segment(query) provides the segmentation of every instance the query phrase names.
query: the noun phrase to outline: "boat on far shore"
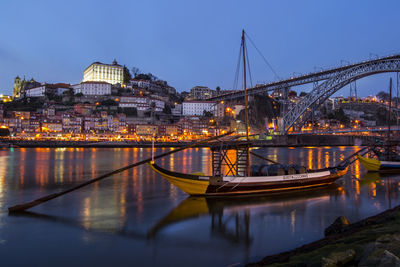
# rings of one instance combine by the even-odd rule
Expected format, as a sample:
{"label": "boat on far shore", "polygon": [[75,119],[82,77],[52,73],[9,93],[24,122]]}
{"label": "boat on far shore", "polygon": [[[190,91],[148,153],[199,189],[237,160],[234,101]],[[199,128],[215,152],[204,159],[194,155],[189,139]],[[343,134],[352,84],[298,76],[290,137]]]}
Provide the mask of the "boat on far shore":
{"label": "boat on far shore", "polygon": [[357,156],[357,157],[365,168],[370,172],[391,173],[400,173],[400,161],[389,161],[381,160],[373,158],[369,158],[358,155]]}
{"label": "boat on far shore", "polygon": [[390,128],[392,105],[392,80],[390,77],[390,86],[389,88],[390,92],[388,120],[388,129],[386,138],[384,142],[380,145],[376,145],[370,148],[371,154],[370,152],[370,157],[364,157],[358,154],[357,157],[365,168],[370,172],[389,173],[400,173],[400,154],[398,148],[399,143],[400,145],[400,140],[394,140],[391,135],[391,128]]}

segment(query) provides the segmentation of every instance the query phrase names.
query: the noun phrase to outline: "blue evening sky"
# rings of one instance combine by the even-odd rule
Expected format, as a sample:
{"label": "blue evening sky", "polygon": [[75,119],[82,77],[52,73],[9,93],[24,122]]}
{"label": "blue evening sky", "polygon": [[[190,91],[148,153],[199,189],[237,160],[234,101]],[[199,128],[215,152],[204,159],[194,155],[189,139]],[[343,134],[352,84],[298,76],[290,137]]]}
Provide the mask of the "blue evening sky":
{"label": "blue evening sky", "polygon": [[[41,82],[56,82],[77,83],[81,81],[83,70],[95,60],[110,64],[114,58],[130,69],[134,66],[146,73],[150,72],[162,79],[166,80],[179,91],[187,90],[196,85],[203,85],[213,88],[220,85],[223,90],[232,88],[240,43],[241,29],[245,29],[279,75],[285,78],[298,74],[340,65],[342,60],[353,62],[400,52],[400,1],[394,0],[377,1],[363,0],[306,0],[302,1],[276,0],[251,0],[247,1],[223,0],[186,0],[106,1],[96,0],[90,1],[20,0],[6,1],[0,2],[0,93],[11,94],[14,77],[18,75],[28,79],[32,77]],[[252,46],[248,44],[253,83],[273,81],[275,77]],[[359,95],[368,95],[388,88],[388,74],[363,79],[358,82]],[[348,90],[343,88],[343,95],[348,95]]]}

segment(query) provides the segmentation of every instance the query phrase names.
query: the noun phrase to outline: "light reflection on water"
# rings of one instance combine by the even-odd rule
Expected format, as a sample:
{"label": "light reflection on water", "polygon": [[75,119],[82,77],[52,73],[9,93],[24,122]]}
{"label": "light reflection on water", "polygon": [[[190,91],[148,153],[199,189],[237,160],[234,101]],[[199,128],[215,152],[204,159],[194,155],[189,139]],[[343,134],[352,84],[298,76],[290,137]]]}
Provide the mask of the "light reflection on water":
{"label": "light reflection on water", "polygon": [[[39,265],[57,265],[62,266],[95,264],[105,266],[113,264],[125,265],[133,263],[140,265],[179,265],[218,266],[259,260],[267,255],[288,250],[323,237],[323,230],[341,214],[353,221],[358,220],[398,205],[400,201],[400,176],[381,177],[375,174],[366,174],[358,161],[350,167],[349,173],[334,186],[279,195],[221,199],[191,198],[153,172],[147,165],[134,168],[34,208],[29,216],[7,216],[7,207],[65,189],[91,178],[151,156],[151,149],[137,148],[97,149],[65,148],[50,149],[46,148],[18,149],[0,149],[0,256],[3,263]],[[309,147],[305,148],[261,148],[256,153],[280,162],[300,164],[309,168],[322,168],[334,165],[359,148],[353,147]],[[197,148],[184,151],[159,160],[159,164],[166,168],[187,173],[200,172],[211,175],[210,153],[208,149]],[[67,250],[70,255],[79,255],[80,262],[58,261]],[[27,257],[16,257],[18,251],[27,251]],[[254,158],[254,165],[263,163],[261,159]],[[167,152],[169,148],[158,149],[158,153]],[[231,150],[229,157],[235,158],[235,153]],[[47,251],[45,257],[38,251]]]}

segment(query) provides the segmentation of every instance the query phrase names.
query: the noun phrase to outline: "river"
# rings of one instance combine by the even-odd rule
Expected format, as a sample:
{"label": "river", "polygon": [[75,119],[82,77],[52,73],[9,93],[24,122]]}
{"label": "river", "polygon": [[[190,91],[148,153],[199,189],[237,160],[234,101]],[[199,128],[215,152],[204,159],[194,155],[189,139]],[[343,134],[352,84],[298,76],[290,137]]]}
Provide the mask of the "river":
{"label": "river", "polygon": [[[264,256],[289,250],[323,237],[324,230],[339,216],[343,215],[353,222],[381,212],[400,203],[400,176],[380,177],[376,175],[367,174],[358,161],[352,165],[348,173],[333,186],[286,194],[217,200],[198,197],[192,198],[169,183],[145,165],[118,174],[33,208],[26,215],[8,215],[7,208],[49,194],[60,191],[107,172],[151,156],[151,150],[143,148],[9,148],[0,150],[0,266],[215,266],[233,266],[261,260]],[[322,168],[335,165],[339,160],[356,151],[358,147],[318,147],[290,148],[261,148],[257,153],[283,163],[296,163],[311,168]],[[195,148],[174,154],[158,161],[161,166],[175,171],[211,173],[210,152],[205,148]],[[157,149],[157,153],[166,152],[170,148]],[[255,163],[261,163],[260,159],[255,159]]]}

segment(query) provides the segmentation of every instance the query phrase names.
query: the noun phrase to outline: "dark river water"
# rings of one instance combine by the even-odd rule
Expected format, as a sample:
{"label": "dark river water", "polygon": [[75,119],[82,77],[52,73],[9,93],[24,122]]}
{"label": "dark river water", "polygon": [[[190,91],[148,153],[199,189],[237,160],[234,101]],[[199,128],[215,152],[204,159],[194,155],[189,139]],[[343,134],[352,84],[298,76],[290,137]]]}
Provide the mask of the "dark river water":
{"label": "dark river water", "polygon": [[[150,149],[138,148],[94,149],[70,148],[49,149],[45,148],[0,149],[0,266],[234,266],[261,260],[264,256],[289,250],[323,237],[324,230],[339,216],[344,215],[352,222],[378,213],[400,204],[400,176],[365,175],[365,169],[357,162],[352,165],[348,174],[333,186],[287,194],[241,198],[219,199],[192,198],[169,183],[145,165],[118,174],[31,209],[31,213],[17,216],[8,215],[7,208],[52,193],[60,191],[107,172],[149,157],[151,153]],[[357,147],[309,147],[305,148],[262,148],[258,153],[283,163],[296,163],[311,168],[322,168],[333,165],[341,159],[357,150]],[[190,173],[200,171],[211,174],[210,151],[204,148],[197,148],[178,153],[158,161],[161,166],[174,170]],[[165,152],[170,149],[166,148],[157,151]],[[257,158],[254,163],[262,163]]]}

